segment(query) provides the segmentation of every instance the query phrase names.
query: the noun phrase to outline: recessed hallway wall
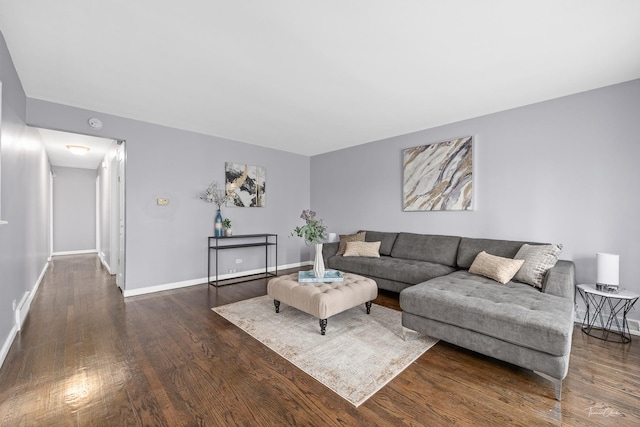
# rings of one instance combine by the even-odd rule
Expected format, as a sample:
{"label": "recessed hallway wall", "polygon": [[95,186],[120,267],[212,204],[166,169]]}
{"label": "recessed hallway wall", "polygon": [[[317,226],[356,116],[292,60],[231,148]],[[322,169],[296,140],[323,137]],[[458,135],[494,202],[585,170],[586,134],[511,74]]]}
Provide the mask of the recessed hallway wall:
{"label": "recessed hallway wall", "polygon": [[73,252],[90,251],[96,251],[96,170],[61,167],[53,167],[54,176],[53,181],[53,250],[54,254]]}

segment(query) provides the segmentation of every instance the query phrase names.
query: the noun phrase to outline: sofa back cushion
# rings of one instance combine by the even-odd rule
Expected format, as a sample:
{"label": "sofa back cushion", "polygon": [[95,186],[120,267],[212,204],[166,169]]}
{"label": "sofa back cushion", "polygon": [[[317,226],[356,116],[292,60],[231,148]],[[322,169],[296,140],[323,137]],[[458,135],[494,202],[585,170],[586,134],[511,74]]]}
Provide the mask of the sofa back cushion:
{"label": "sofa back cushion", "polygon": [[380,241],[381,243],[379,251],[380,255],[390,256],[395,241],[397,237],[398,233],[392,232],[382,232],[372,231],[366,230],[365,241],[369,242],[373,242]]}
{"label": "sofa back cushion", "polygon": [[456,259],[459,243],[461,238],[456,236],[428,235],[409,233],[398,233],[390,255],[395,258],[399,258],[426,261],[445,265],[455,267],[456,263]]}
{"label": "sofa back cushion", "polygon": [[459,268],[468,269],[472,264],[477,255],[481,252],[484,251],[492,255],[508,258],[513,258],[517,253],[523,244],[527,243],[535,245],[537,243],[516,241],[473,238],[465,238],[463,237],[460,242],[459,249],[457,255],[457,265]]}

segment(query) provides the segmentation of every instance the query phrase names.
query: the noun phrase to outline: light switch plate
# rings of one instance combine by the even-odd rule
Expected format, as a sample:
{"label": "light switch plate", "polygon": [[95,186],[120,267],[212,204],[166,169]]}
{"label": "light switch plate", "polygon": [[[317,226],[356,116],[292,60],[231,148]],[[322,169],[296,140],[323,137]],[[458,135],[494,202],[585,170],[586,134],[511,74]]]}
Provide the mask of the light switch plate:
{"label": "light switch plate", "polygon": [[165,198],[157,198],[157,205],[161,206],[165,206],[169,204],[169,199]]}

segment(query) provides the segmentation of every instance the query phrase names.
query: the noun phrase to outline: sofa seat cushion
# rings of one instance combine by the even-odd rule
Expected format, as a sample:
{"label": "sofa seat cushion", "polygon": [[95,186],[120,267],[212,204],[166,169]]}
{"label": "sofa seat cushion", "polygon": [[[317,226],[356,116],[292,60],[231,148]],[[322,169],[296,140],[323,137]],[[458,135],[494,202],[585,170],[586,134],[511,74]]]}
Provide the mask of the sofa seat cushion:
{"label": "sofa seat cushion", "polygon": [[403,290],[400,295],[400,305],[403,311],[423,317],[481,333],[510,343],[544,352],[556,356],[563,356],[570,352],[573,321],[573,304],[572,300],[542,293],[528,285],[514,282],[501,285],[490,279],[472,274],[465,270],[460,270],[446,276],[440,277]]}
{"label": "sofa seat cushion", "polygon": [[381,278],[397,282],[412,284],[417,284],[431,279],[435,277],[446,275],[454,271],[454,268],[440,264],[422,261],[393,258],[386,256],[382,256],[379,258],[357,257],[344,257],[340,255],[336,255],[327,259],[327,265],[331,268],[375,278]]}

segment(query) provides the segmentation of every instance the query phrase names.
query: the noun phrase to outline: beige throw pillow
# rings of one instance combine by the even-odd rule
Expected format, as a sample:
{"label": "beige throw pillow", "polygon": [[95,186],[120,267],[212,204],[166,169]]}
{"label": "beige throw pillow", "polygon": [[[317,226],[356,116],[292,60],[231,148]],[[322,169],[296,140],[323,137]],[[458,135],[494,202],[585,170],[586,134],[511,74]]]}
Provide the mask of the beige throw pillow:
{"label": "beige throw pillow", "polygon": [[489,254],[483,251],[477,255],[469,269],[470,273],[481,275],[489,278],[504,284],[511,280],[523,264],[525,260],[518,260],[496,256]]}
{"label": "beige throw pillow", "polygon": [[357,241],[353,242],[347,242],[344,257],[354,256],[363,257],[373,257],[380,258],[379,250],[381,243],[380,241],[374,242],[364,242]]}
{"label": "beige throw pillow", "polygon": [[524,264],[515,275],[514,279],[521,282],[526,283],[538,288],[542,288],[542,283],[546,274],[557,262],[560,253],[562,249],[562,245],[558,244],[548,245],[534,245],[524,244],[513,258],[524,260]]}
{"label": "beige throw pillow", "polygon": [[340,242],[338,250],[336,255],[343,255],[346,249],[346,245],[348,242],[361,241],[365,241],[366,231],[362,231],[357,233],[349,235],[340,235]]}

